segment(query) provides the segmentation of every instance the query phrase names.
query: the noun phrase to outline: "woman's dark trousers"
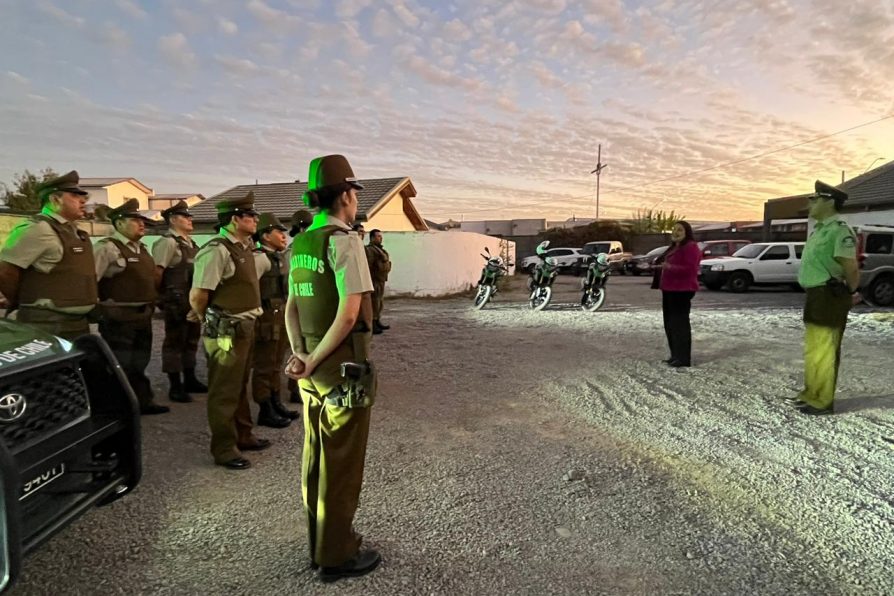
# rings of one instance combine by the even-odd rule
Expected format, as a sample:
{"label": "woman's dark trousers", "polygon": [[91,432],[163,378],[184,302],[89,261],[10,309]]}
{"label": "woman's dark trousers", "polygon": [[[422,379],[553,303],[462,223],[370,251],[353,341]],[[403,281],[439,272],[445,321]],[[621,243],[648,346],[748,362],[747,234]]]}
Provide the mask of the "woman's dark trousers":
{"label": "woman's dark trousers", "polygon": [[686,365],[691,365],[691,329],[689,316],[691,307],[691,302],[696,292],[662,291],[662,306],[665,330],[670,350],[671,359]]}

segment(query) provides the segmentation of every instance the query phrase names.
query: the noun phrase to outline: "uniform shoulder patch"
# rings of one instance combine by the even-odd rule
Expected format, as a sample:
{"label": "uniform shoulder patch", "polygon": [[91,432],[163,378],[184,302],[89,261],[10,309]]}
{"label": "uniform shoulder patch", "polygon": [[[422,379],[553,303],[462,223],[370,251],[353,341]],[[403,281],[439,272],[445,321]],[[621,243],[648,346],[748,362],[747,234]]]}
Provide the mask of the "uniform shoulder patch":
{"label": "uniform shoulder patch", "polygon": [[856,240],[852,235],[842,236],[841,245],[847,248],[852,248],[856,246]]}

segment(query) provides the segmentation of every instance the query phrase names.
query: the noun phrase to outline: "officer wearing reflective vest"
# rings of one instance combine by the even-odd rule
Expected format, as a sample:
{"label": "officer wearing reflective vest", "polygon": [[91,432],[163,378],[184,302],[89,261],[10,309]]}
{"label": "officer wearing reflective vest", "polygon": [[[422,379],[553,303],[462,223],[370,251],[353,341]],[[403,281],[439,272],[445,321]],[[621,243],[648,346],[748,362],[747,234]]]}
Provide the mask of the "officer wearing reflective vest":
{"label": "officer wearing reflective vest", "polygon": [[108,216],[115,230],[113,235],[100,240],[95,247],[95,262],[99,293],[99,331],[115,355],[138,400],[142,414],[147,415],[167,413],[169,408],[155,403],[151,384],[145,372],[152,356],[152,317],[155,308],[159,278],[155,263],[146,247],[141,241],[145,234],[146,225],[153,221],[140,212],[138,199],[130,199],[122,205],[109,211]]}
{"label": "officer wearing reflective vest", "polygon": [[77,228],[76,221],[84,217],[88,193],[79,187],[79,176],[75,170],[64,175],[47,181],[37,186],[36,193],[41,202],[41,212],[13,229],[0,252],[0,291],[7,299],[9,313],[17,309],[16,317],[19,321],[39,327],[50,333],[70,340],[89,332],[88,316],[95,308],[98,295],[92,245],[87,233]]}
{"label": "officer wearing reflective vest", "polygon": [[815,194],[809,199],[809,216],[817,222],[804,247],[798,281],[807,293],[803,317],[805,325],[804,364],[805,385],[803,390],[792,401],[799,412],[810,415],[830,414],[834,412],[834,397],[837,383],[842,339],[850,308],[861,300],[858,290],[860,275],[856,255],[856,236],[849,226],[837,215],[848,196],[846,192],[820,181],[815,181]]}
{"label": "officer wearing reflective vest", "polygon": [[[304,232],[313,222],[313,214],[304,208],[293,213],[291,217],[291,227],[289,231],[289,236],[294,239],[299,234]],[[297,404],[301,404],[302,402],[296,379],[288,375],[287,380],[287,386],[289,393],[289,402]],[[290,262],[291,247],[286,252]]]}
{"label": "officer wearing reflective vest", "polygon": [[285,250],[287,246],[286,228],[273,213],[261,213],[254,239],[258,244],[255,251],[256,267],[259,277],[261,301],[264,313],[257,319],[253,357],[252,397],[259,406],[258,425],[279,428],[287,427],[300,414],[287,408],[281,403],[280,394],[283,378],[283,369],[289,345],[285,325],[285,305],[287,300],[289,267]]}
{"label": "officer wearing reflective vest", "polygon": [[196,257],[194,276],[190,293],[191,315],[204,321],[203,340],[208,366],[209,384],[207,404],[209,426],[211,433],[211,452],[216,464],[235,470],[247,469],[252,465],[243,455],[243,451],[258,451],[270,447],[270,441],[252,436],[253,425],[247,393],[256,320],[262,313],[258,277],[255,266],[252,237],[257,227],[257,213],[254,209],[254,196],[250,191],[246,197],[217,202],[219,234],[200,249]]}
{"label": "officer wearing reflective vest", "polygon": [[161,274],[161,298],[160,305],[164,313],[165,338],[162,347],[162,370],[169,378],[169,397],[171,401],[185,403],[193,401],[189,393],[206,393],[208,389],[195,375],[196,355],[201,332],[200,323],[186,319],[190,311],[189,293],[192,282],[195,258],[199,248],[191,236],[193,229],[192,215],[186,202],[181,200],[162,212],[162,216],[169,226],[169,230],[152,245],[152,256]]}
{"label": "officer wearing reflective vest", "polygon": [[372,319],[370,293],[373,288],[362,242],[350,227],[357,214],[357,190],[362,188],[346,159],[340,155],[329,155],[311,161],[305,203],[320,210],[309,229],[296,237],[292,244],[290,290],[286,313],[287,326],[293,354],[287,366],[287,373],[298,378],[304,404],[305,428],[302,474],[302,484],[312,566],[319,567],[321,580],[333,581],[342,577],[362,575],[373,570],[381,560],[376,550],[361,550],[361,537],[353,531],[353,521],[360,495],[372,403],[375,397],[376,375],[368,356]]}

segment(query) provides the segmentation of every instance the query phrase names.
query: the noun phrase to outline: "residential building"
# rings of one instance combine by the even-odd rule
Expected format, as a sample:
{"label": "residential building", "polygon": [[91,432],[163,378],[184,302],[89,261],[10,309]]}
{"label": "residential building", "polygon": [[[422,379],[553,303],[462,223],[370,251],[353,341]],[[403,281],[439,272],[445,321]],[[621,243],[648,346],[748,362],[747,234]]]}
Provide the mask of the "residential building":
{"label": "residential building", "polygon": [[81,178],[79,183],[81,188],[88,192],[88,201],[96,205],[106,205],[111,208],[118,207],[131,198],[137,198],[141,210],[150,210],[149,198],[153,195],[153,190],[134,178]]}
{"label": "residential building", "polygon": [[[360,180],[365,189],[358,191],[358,215],[363,219],[366,230],[378,229],[389,232],[408,231],[427,231],[428,226],[412,201],[417,192],[409,177]],[[307,183],[297,181],[282,183],[239,185],[213,196],[190,209],[199,230],[210,230],[217,219],[215,205],[218,201],[243,197],[250,191],[254,193],[256,210],[260,212],[273,212],[281,221],[288,222],[295,211],[304,208],[302,197],[307,188]]]}

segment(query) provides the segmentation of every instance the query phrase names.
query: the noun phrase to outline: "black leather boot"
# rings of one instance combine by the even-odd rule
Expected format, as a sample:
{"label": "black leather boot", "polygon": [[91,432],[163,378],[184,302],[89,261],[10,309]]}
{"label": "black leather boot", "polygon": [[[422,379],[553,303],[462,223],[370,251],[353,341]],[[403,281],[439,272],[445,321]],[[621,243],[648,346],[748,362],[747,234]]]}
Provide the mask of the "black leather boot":
{"label": "black leather boot", "polygon": [[358,577],[369,573],[375,569],[381,561],[381,556],[376,550],[368,550],[359,553],[341,565],[334,567],[321,567],[319,571],[320,578],[323,582],[330,583],[342,578],[353,577]]}
{"label": "black leather boot", "polygon": [[274,410],[279,416],[293,421],[299,417],[299,413],[296,411],[289,410],[281,401],[278,393],[272,393],[269,400]]}
{"label": "black leather boot", "polygon": [[273,406],[270,399],[259,404],[260,410],[258,417],[257,424],[260,426],[265,426],[273,428],[286,428],[291,424],[291,420],[278,415]]}
{"label": "black leather boot", "polygon": [[185,392],[181,379],[180,373],[168,373],[168,375],[170,385],[169,398],[171,402],[186,403],[192,402],[191,396]]}
{"label": "black leather boot", "polygon": [[208,387],[199,381],[195,375],[195,369],[184,369],[184,390],[189,393],[198,393],[203,394],[208,392]]}

